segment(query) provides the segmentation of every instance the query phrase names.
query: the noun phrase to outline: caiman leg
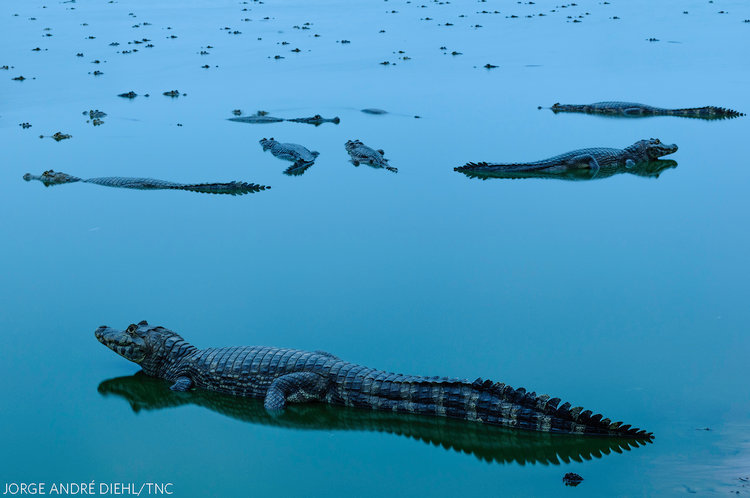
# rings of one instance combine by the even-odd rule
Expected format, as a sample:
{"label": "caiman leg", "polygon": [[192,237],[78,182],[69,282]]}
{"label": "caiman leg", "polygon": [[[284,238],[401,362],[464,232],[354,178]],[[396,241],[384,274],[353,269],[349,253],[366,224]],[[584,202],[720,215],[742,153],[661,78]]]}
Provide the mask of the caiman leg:
{"label": "caiman leg", "polygon": [[592,176],[595,176],[598,172],[600,168],[599,164],[596,159],[591,154],[582,155],[576,156],[569,160],[568,163],[570,166],[579,165],[583,164],[588,166],[592,171]]}
{"label": "caiman leg", "polygon": [[282,410],[288,402],[303,402],[311,400],[320,399],[324,396],[328,386],[327,380],[322,376],[318,374],[310,372],[297,372],[285,375],[275,379],[270,386],[266,394],[264,402],[264,406],[268,411],[275,412]]}
{"label": "caiman leg", "polygon": [[177,377],[175,383],[169,388],[174,391],[178,391],[182,392],[187,391],[192,387],[193,383],[191,379],[185,376]]}

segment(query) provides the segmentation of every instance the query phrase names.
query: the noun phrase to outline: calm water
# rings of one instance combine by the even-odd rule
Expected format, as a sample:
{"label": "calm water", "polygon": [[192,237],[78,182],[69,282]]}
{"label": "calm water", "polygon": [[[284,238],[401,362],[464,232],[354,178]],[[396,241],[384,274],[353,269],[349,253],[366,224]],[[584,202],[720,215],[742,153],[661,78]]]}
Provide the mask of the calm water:
{"label": "calm water", "polygon": [[[611,496],[750,493],[739,479],[750,476],[750,399],[748,392],[749,165],[746,147],[749,118],[715,122],[676,118],[610,119],[537,110],[537,106],[619,99],[673,107],[716,105],[750,111],[748,47],[750,5],[743,1],[589,2],[555,10],[556,1],[435,3],[314,1],[48,2],[13,0],[0,8],[0,64],[13,67],[0,71],[1,233],[0,481],[174,482],[176,496],[428,495]],[[175,329],[199,347],[256,344],[325,350],[365,365],[406,373],[490,378],[557,396],[656,433],[653,445],[612,452],[609,443],[565,439],[379,417],[317,407],[297,407],[279,420],[267,418],[255,401],[234,403],[197,394],[174,396],[159,382],[132,376],[138,368],[97,344],[92,331],[102,323],[121,328],[143,319]],[[672,166],[655,179],[625,174],[593,181],[470,179],[451,169],[468,161],[535,159],[586,146],[625,146],[649,136],[680,145]],[[78,183],[47,188],[21,177],[53,168],[79,176],[143,176],[185,182],[245,180],[272,186],[272,190],[241,197],[162,191],[131,191]],[[257,140],[271,136],[322,152],[316,164],[299,178],[281,174],[288,164],[263,152]],[[340,125],[246,124],[226,121],[238,107],[248,114],[263,109],[281,117],[340,116]],[[399,174],[350,164],[342,144],[354,137],[384,151]],[[109,113],[96,128],[81,113],[93,108]],[[574,491],[560,482],[567,471],[586,478]],[[74,136],[68,141],[38,138],[58,131]],[[391,113],[375,117],[358,111],[368,106]],[[141,95],[130,102],[115,95],[131,90]],[[188,95],[173,99],[160,95],[173,88]]]}

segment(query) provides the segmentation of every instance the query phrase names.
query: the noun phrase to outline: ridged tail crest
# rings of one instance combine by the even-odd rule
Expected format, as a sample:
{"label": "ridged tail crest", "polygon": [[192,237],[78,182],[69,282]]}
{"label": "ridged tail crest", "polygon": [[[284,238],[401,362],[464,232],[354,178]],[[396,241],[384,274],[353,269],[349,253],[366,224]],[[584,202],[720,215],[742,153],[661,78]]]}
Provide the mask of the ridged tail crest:
{"label": "ridged tail crest", "polygon": [[705,119],[729,119],[746,115],[745,114],[735,110],[727,108],[711,106],[705,106],[707,107],[691,108],[685,108],[668,110],[666,114],[685,117],[691,117]]}
{"label": "ridged tail crest", "polygon": [[226,183],[212,183],[194,184],[171,187],[172,189],[214,194],[239,195],[258,192],[272,187],[250,183],[235,181]]}
{"label": "ridged tail crest", "polygon": [[[503,383],[497,383],[479,378],[472,383],[472,387],[478,391],[480,403],[483,398],[482,394],[488,394],[490,399],[496,397],[503,401],[521,407],[517,414],[526,409],[536,412],[542,427],[548,427],[549,432],[565,432],[596,435],[630,437],[644,439],[653,439],[653,433],[633,427],[622,422],[613,422],[599,414],[595,414],[590,410],[586,410],[582,407],[574,407],[567,402],[560,405],[561,398],[552,398],[548,395],[538,395],[534,392],[529,393],[523,388],[515,389]],[[526,416],[533,419],[535,415],[527,412]]]}

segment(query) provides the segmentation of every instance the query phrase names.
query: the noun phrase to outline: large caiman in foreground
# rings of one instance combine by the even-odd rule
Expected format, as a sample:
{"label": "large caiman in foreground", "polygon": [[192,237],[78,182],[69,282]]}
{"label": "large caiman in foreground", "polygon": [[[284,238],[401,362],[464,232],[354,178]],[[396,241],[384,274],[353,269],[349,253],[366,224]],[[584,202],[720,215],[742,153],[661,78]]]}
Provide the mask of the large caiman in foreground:
{"label": "large caiman in foreground", "polygon": [[472,382],[458,378],[410,376],[377,370],[345,361],[329,353],[256,346],[199,349],[185,341],[180,335],[163,327],[153,327],[143,321],[129,326],[123,331],[101,326],[95,332],[96,338],[103,344],[125,358],[139,364],[145,374],[172,382],[171,390],[182,391],[197,388],[233,395],[263,399],[266,411],[279,413],[290,403],[317,401],[332,404],[410,414],[440,416],[493,425],[553,433],[629,437],[637,439],[652,439],[652,433],[615,422],[580,407],[571,407],[570,403],[559,404],[561,400],[481,379]]}
{"label": "large caiman in foreground", "polygon": [[629,102],[609,101],[586,104],[564,104],[556,103],[550,108],[554,113],[565,112],[572,112],[612,116],[631,117],[666,116],[675,116],[710,120],[736,118],[745,114],[734,110],[722,107],[710,106],[691,108],[675,108],[675,109],[656,107],[644,104]]}
{"label": "large caiman in foreground", "polygon": [[199,406],[242,422],[287,429],[315,431],[368,431],[399,435],[457,452],[472,455],[483,461],[502,463],[530,463],[559,464],[563,462],[589,460],[613,453],[620,453],[649,443],[647,439],[639,440],[635,438],[574,436],[508,429],[504,427],[473,423],[449,418],[369,410],[318,403],[310,403],[290,405],[280,414],[269,413],[265,408],[262,400],[238,397],[206,390],[179,392],[169,390],[167,381],[147,376],[142,371],[132,375],[105,380],[98,385],[98,392],[104,396],[114,396],[126,400],[135,413],[155,411],[183,406]]}
{"label": "large caiman in foreground", "polygon": [[651,138],[639,141],[623,149],[609,148],[586,148],[565,153],[546,159],[524,163],[492,163],[484,162],[476,163],[470,162],[463,166],[454,168],[455,171],[464,172],[518,172],[545,171],[549,173],[561,173],[572,170],[588,170],[593,177],[603,168],[633,168],[640,164],[649,162],[677,151],[677,145],[664,144],[658,139]]}

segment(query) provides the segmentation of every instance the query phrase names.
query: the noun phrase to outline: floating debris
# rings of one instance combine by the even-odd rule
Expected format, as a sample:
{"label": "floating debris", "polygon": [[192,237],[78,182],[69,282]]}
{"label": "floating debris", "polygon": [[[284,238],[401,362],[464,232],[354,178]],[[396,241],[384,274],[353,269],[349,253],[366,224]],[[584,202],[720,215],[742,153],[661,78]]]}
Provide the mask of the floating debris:
{"label": "floating debris", "polygon": [[563,481],[566,486],[570,486],[574,487],[577,486],[584,480],[583,477],[575,473],[566,473],[563,478]]}

